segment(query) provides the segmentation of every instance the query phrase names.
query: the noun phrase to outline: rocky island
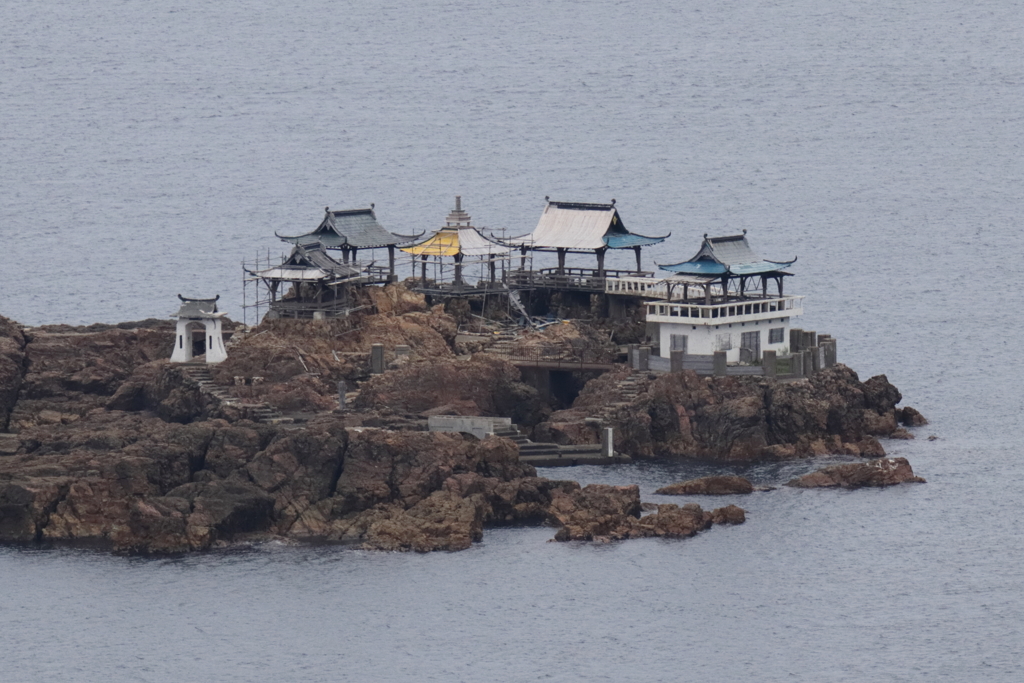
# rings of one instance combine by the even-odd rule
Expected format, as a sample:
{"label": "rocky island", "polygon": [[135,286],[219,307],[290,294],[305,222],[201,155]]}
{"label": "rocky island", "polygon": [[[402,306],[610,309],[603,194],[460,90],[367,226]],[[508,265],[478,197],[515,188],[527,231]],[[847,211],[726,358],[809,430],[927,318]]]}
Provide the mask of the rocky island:
{"label": "rocky island", "polygon": [[[469,315],[454,302],[429,307],[424,297],[396,283],[363,290],[365,307],[343,319],[266,321],[251,330],[226,323],[231,338],[227,360],[212,366],[170,363],[174,326],[160,319],[117,325],[24,327],[0,316],[0,543],[83,543],[131,553],[178,553],[267,538],[347,543],[383,550],[459,550],[481,539],[484,528],[497,525],[548,524],[558,527],[555,540],[608,540],[649,536],[686,537],[717,523],[742,523],[744,512],[733,504],[707,512],[694,504],[664,504],[642,518],[639,488],[590,485],[538,477],[534,467],[520,460],[516,441],[496,435],[485,438],[425,431],[429,415],[508,416],[534,441],[570,445],[598,443],[601,426],[613,427],[615,449],[636,458],[693,458],[722,464],[800,458],[828,453],[875,458],[885,456],[879,437],[909,438],[905,427],[924,423],[912,408],[896,408],[902,396],[882,375],[862,382],[854,371],[840,364],[795,382],[760,376],[703,377],[690,370],[659,373],[637,371],[622,363],[606,373],[575,372],[568,393],[544,395],[500,349],[500,342],[458,334],[460,318]],[[586,340],[612,363],[633,332],[627,323],[593,321],[560,324],[524,334],[522,343],[541,346]],[[384,344],[386,372],[370,374],[370,344]],[[886,483],[915,479],[906,461],[886,469]],[[833,486],[868,480],[849,472],[832,472]],[[338,382],[350,389],[347,407],[339,408]]]}

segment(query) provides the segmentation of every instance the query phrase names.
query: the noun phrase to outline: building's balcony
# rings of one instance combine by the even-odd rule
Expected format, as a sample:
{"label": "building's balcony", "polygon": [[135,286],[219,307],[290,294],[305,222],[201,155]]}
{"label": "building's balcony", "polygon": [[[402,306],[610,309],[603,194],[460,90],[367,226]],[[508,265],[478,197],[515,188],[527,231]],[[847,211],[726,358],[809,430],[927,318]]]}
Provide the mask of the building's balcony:
{"label": "building's balcony", "polygon": [[776,297],[757,298],[729,301],[711,305],[662,301],[647,303],[647,321],[662,323],[682,323],[694,325],[715,325],[725,323],[740,323],[782,317],[802,315],[802,301],[804,295]]}
{"label": "building's balcony", "polygon": [[538,288],[562,290],[575,290],[597,292],[605,292],[609,280],[632,276],[633,279],[657,282],[653,277],[653,273],[610,269],[605,269],[601,275],[597,269],[565,267],[561,270],[557,268],[549,268],[533,271],[516,270],[508,273],[507,278],[510,287],[517,289]]}

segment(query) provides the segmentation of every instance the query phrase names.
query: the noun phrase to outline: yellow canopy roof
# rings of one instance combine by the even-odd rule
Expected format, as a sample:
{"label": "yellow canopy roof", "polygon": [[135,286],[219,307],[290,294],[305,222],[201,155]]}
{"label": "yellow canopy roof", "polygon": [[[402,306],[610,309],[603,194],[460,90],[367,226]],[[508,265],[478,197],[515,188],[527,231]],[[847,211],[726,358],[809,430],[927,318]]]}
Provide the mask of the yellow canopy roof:
{"label": "yellow canopy roof", "polygon": [[400,247],[402,251],[418,256],[455,256],[461,253],[470,256],[482,256],[490,254],[500,254],[508,251],[508,248],[488,239],[482,235],[473,227],[450,228],[446,227],[441,229],[420,243],[406,247]]}

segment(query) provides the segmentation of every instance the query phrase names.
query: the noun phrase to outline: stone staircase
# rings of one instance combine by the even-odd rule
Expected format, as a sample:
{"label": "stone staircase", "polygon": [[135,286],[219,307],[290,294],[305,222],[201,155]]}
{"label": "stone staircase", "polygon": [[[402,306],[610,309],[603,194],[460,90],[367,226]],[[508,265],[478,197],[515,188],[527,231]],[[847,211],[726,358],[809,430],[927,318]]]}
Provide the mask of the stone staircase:
{"label": "stone staircase", "polygon": [[602,425],[612,422],[613,415],[620,409],[630,405],[636,400],[645,389],[645,385],[647,381],[647,372],[632,371],[628,376],[617,381],[613,388],[607,393],[618,396],[618,400],[605,403],[590,419],[599,421]]}
{"label": "stone staircase", "polygon": [[628,457],[617,455],[611,458],[601,456],[600,444],[590,444],[567,446],[551,443],[540,443],[534,442],[521,433],[515,424],[497,431],[495,435],[511,439],[518,445],[520,456],[520,460],[540,467],[563,466],[569,466],[583,464],[611,464],[630,461]]}
{"label": "stone staircase", "polygon": [[231,395],[227,389],[215,383],[206,363],[184,363],[180,365],[186,377],[199,387],[201,392],[218,405],[226,405],[236,407],[251,415],[253,420],[260,423],[273,425],[294,423],[294,419],[285,416],[276,409],[262,402],[252,403],[243,401]]}

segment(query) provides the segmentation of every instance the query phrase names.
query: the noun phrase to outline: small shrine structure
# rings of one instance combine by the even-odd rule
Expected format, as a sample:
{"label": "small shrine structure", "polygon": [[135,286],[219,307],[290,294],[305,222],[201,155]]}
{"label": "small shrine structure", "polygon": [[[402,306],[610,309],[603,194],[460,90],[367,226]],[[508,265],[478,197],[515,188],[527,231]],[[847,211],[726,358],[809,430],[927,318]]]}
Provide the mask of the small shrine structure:
{"label": "small shrine structure", "polygon": [[[668,358],[671,351],[681,351],[686,355],[711,355],[716,351],[725,351],[727,362],[758,362],[764,350],[773,350],[780,356],[788,353],[790,318],[802,314],[802,296],[785,295],[783,281],[792,274],[784,271],[797,260],[773,261],[763,259],[751,249],[744,232],[740,235],[710,238],[705,234],[700,250],[686,262],[658,266],[662,269],[675,274],[664,281],[671,290],[665,300],[646,302],[648,335],[660,342],[659,356]],[[775,292],[769,292],[769,282],[774,284]]]}
{"label": "small shrine structure", "polygon": [[[448,214],[445,226],[420,242],[402,247],[401,250],[412,255],[415,275],[415,266],[418,260],[421,267],[420,271],[421,289],[428,290],[428,263],[433,262],[436,274],[433,289],[440,292],[446,288],[459,292],[470,286],[480,289],[488,289],[500,287],[497,272],[500,262],[503,272],[510,257],[510,247],[482,234],[480,230],[472,225],[470,215],[461,207],[461,196],[455,196],[455,209]],[[467,285],[464,268],[474,264],[486,269],[474,285]],[[444,282],[444,263],[447,258],[452,260],[453,276],[450,284]]]}
{"label": "small shrine structure", "polygon": [[[641,266],[641,251],[643,247],[659,244],[670,236],[651,237],[631,232],[625,227],[613,200],[607,204],[551,201],[549,197],[545,197],[546,205],[536,228],[529,234],[509,240],[509,244],[518,248],[523,258],[521,270],[525,270],[525,257],[528,251],[539,252],[554,252],[557,256],[557,268],[540,270],[541,278],[545,275],[599,278],[629,273],[629,271],[610,271],[605,268],[605,256],[609,250],[633,249],[636,256],[636,268],[633,274],[649,276],[654,273],[643,273]],[[566,269],[566,255],[571,254],[593,254],[596,260],[597,269],[574,268]]]}
{"label": "small shrine structure", "polygon": [[175,345],[170,361],[174,363],[184,363],[193,361],[195,350],[193,332],[201,328],[205,332],[200,347],[200,354],[205,354],[205,361],[209,364],[223,362],[227,357],[222,330],[222,319],[226,314],[218,311],[216,303],[219,299],[219,295],[212,299],[184,298],[179,293],[178,297],[182,303],[175,317],[177,318]]}
{"label": "small shrine structure", "polygon": [[421,236],[422,232],[416,235],[400,235],[389,232],[377,221],[374,209],[375,205],[371,203],[370,208],[334,211],[325,206],[325,215],[319,226],[311,232],[296,236],[285,236],[274,233],[278,237],[297,246],[306,246],[319,243],[326,249],[340,251],[342,255],[341,263],[356,263],[359,250],[386,248],[388,255],[388,266],[386,270],[371,263],[366,267],[369,282],[393,282],[397,280],[395,269],[395,250],[397,245],[408,242]]}
{"label": "small shrine structure", "polygon": [[337,261],[327,253],[325,245],[317,241],[296,244],[287,258],[281,264],[251,267],[245,266],[246,282],[255,281],[257,285],[256,302],[244,301],[245,308],[267,306],[267,318],[305,318],[320,319],[347,315],[354,305],[353,288],[364,284],[366,279],[356,264]]}

